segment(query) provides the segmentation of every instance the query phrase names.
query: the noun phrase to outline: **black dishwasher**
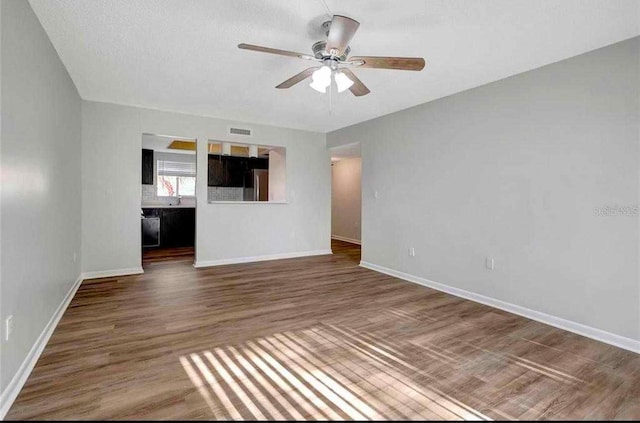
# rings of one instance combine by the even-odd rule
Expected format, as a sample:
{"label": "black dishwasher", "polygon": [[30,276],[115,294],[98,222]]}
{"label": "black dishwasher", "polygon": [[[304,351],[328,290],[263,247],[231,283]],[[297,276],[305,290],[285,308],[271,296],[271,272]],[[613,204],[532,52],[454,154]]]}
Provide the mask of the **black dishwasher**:
{"label": "black dishwasher", "polygon": [[141,218],[142,226],[142,247],[156,247],[160,246],[160,216],[144,216]]}

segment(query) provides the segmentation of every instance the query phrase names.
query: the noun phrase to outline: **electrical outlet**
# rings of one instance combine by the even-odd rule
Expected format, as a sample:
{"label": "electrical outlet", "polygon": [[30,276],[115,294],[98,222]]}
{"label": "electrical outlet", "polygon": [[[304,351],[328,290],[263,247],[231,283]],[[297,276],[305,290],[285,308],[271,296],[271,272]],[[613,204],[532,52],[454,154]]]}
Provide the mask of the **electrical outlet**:
{"label": "electrical outlet", "polygon": [[77,252],[74,252],[73,255],[73,262],[75,263],[77,260]]}
{"label": "electrical outlet", "polygon": [[378,191],[374,191],[374,198],[377,199],[379,198],[379,193]]}
{"label": "electrical outlet", "polygon": [[13,316],[11,315],[6,318],[5,323],[5,341],[9,341],[11,335],[13,331]]}
{"label": "electrical outlet", "polygon": [[415,257],[415,249],[414,247],[410,247],[408,250],[408,253],[410,257]]}
{"label": "electrical outlet", "polygon": [[493,258],[487,257],[485,262],[486,268],[490,270],[494,270],[495,264],[495,262]]}

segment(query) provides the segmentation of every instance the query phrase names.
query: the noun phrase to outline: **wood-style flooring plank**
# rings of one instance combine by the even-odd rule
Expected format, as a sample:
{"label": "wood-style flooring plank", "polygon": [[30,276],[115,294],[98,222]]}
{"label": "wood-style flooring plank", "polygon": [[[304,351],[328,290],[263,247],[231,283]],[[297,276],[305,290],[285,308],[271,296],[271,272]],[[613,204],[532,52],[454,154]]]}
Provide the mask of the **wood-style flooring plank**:
{"label": "wood-style flooring plank", "polygon": [[191,249],[145,254],[145,274],[84,281],[60,322],[6,419],[389,419],[640,419],[640,356],[506,312],[403,281],[359,267],[360,247],[334,240],[332,255],[195,269]]}

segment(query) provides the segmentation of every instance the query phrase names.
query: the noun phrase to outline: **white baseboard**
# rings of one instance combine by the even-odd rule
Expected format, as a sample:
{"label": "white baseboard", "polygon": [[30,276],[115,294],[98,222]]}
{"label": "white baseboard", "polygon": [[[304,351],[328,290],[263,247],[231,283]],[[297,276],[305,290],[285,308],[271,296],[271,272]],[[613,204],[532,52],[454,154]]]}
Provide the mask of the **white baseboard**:
{"label": "white baseboard", "polygon": [[328,255],[332,254],[332,250],[316,250],[314,251],[309,251],[277,254],[257,256],[243,257],[206,261],[196,261],[194,267],[198,268],[216,266],[234,264],[264,261],[304,257],[322,255]]}
{"label": "white baseboard", "polygon": [[345,237],[337,235],[331,235],[331,238],[337,240],[354,244],[361,245],[361,241],[356,239]]}
{"label": "white baseboard", "polygon": [[121,276],[141,274],[145,272],[141,266],[137,268],[133,268],[117,269],[104,271],[100,271],[84,272],[81,276],[83,280],[112,277]]}
{"label": "white baseboard", "polygon": [[392,276],[427,287],[476,302],[515,314],[546,324],[590,338],[640,354],[640,340],[633,339],[551,315],[526,308],[521,306],[443,284],[364,261],[361,261],[359,266]]}
{"label": "white baseboard", "polygon": [[36,364],[42,352],[47,344],[57,325],[81,284],[83,280],[81,275],[74,283],[64,298],[43,330],[14,376],[0,396],[0,421],[4,418],[24,385]]}

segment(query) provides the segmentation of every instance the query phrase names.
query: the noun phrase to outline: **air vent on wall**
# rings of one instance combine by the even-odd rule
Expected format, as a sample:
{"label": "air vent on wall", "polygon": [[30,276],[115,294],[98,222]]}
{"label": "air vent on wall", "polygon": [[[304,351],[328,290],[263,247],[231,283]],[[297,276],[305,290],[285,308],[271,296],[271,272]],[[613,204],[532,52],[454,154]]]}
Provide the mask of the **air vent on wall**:
{"label": "air vent on wall", "polygon": [[233,135],[251,136],[251,132],[253,132],[249,129],[247,129],[231,127],[229,129],[229,133]]}

